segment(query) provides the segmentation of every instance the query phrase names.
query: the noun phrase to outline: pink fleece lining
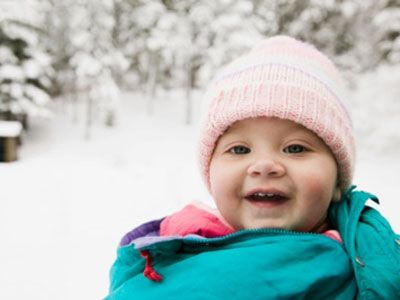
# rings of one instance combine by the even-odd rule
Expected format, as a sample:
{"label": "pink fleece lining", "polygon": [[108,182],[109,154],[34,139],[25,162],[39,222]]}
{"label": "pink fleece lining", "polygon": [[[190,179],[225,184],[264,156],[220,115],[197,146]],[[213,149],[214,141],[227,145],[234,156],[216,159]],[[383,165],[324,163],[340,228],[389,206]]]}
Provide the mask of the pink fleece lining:
{"label": "pink fleece lining", "polygon": [[[211,212],[191,204],[189,204],[180,211],[164,219],[160,225],[160,236],[185,236],[191,234],[196,234],[206,238],[211,238],[224,236],[236,232],[223,223],[216,215]],[[330,229],[320,233],[342,243],[343,243],[339,233],[337,230]]]}
{"label": "pink fleece lining", "polygon": [[215,215],[208,211],[199,208],[194,205],[189,204],[180,211],[166,218],[161,222],[160,229],[160,236],[166,236],[170,235],[175,236],[185,236],[191,234],[196,234],[207,238],[220,237],[235,232],[234,230],[228,227]]}

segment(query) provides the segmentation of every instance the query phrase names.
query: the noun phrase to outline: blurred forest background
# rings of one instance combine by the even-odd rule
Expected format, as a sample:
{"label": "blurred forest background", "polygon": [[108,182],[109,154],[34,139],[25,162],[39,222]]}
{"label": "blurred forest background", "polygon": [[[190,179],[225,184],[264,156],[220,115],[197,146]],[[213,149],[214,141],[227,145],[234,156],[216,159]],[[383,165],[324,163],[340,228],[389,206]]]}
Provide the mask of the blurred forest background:
{"label": "blurred forest background", "polygon": [[[186,123],[192,122],[192,91],[204,88],[211,79],[216,70],[264,37],[279,34],[287,34],[312,43],[334,60],[343,73],[351,90],[363,85],[358,78],[365,73],[377,74],[381,69],[389,68],[380,75],[390,74],[387,79],[392,83],[400,81],[400,74],[392,71],[400,64],[400,0],[300,0],[240,0],[219,0],[215,1],[195,0],[27,0],[13,1],[1,0],[0,5],[0,119],[21,120],[27,129],[31,118],[51,115],[50,102],[63,101],[85,107],[86,138],[90,138],[90,128],[94,122],[101,122],[113,127],[116,120],[116,109],[120,92],[127,90],[142,92],[148,100],[147,111],[151,113],[158,92],[179,89],[185,91],[186,105]],[[385,87],[374,93],[380,96],[371,100],[352,98],[352,107],[364,106],[364,116],[355,119],[362,125],[361,134],[367,134],[376,129],[376,124],[366,121],[374,114],[379,113],[387,119],[400,113],[399,89]],[[392,138],[399,135],[395,132],[387,133],[386,127],[385,134]]]}

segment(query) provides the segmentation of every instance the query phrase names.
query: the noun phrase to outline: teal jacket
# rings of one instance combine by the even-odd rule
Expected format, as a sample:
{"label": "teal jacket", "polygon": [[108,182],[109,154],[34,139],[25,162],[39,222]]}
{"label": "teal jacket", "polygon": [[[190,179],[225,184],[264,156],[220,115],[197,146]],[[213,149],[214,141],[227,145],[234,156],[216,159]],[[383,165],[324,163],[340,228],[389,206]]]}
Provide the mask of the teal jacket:
{"label": "teal jacket", "polygon": [[244,230],[218,238],[203,238],[198,236],[174,237],[159,236],[159,227],[161,220],[149,222],[128,233],[123,239],[119,248],[117,258],[110,271],[111,285],[107,300],[116,299],[245,299],[400,299],[400,242],[388,223],[376,210],[364,205],[368,199],[379,201],[373,195],[351,189],[343,196],[341,201],[331,205],[329,213],[331,221],[341,234],[344,245],[324,235],[273,229]]}

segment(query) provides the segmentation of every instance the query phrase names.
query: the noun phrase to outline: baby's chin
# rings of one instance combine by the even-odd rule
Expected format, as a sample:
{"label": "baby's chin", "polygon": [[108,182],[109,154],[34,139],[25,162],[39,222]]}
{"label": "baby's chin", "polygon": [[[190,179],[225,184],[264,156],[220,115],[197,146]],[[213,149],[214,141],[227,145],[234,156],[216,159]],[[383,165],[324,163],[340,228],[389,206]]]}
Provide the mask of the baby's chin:
{"label": "baby's chin", "polygon": [[244,230],[258,230],[262,229],[277,230],[294,231],[299,232],[321,232],[321,228],[324,226],[316,228],[311,225],[307,226],[308,225],[303,224],[303,226],[297,226],[294,224],[280,224],[279,222],[275,222],[267,220],[260,220],[258,221],[244,222],[240,224],[233,224],[227,223],[231,228],[237,231]]}
{"label": "baby's chin", "polygon": [[264,229],[279,230],[283,230],[300,231],[288,226],[287,226],[279,224],[275,224],[268,222],[263,221],[265,222],[252,222],[241,224],[229,224],[231,228],[238,231],[243,230],[255,230]]}

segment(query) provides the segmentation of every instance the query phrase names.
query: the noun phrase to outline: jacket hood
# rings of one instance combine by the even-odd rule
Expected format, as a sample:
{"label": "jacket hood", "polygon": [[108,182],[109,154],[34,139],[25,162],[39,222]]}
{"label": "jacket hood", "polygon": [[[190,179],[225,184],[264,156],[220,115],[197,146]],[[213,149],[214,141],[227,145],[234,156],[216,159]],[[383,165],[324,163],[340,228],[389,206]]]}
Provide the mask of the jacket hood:
{"label": "jacket hood", "polygon": [[399,237],[392,229],[390,225],[384,217],[375,209],[366,205],[367,200],[371,200],[379,204],[379,200],[375,195],[361,191],[354,191],[355,187],[354,185],[342,198],[340,202],[332,204],[330,211],[330,218],[332,223],[339,231],[343,239],[345,247],[353,267],[358,284],[360,297],[356,299],[400,299],[400,248]]}

